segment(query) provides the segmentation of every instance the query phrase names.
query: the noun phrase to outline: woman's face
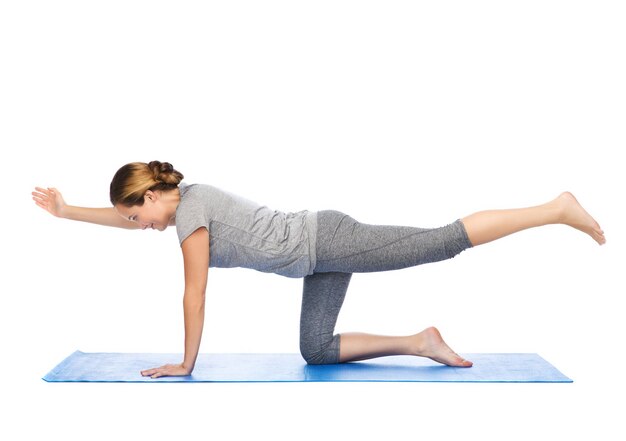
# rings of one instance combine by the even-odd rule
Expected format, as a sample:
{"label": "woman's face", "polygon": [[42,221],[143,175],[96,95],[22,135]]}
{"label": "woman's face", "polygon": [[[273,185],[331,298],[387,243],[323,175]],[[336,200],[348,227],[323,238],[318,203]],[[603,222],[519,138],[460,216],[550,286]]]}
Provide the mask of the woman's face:
{"label": "woman's face", "polygon": [[170,223],[171,219],[175,216],[176,208],[167,198],[163,198],[163,193],[148,191],[144,197],[144,204],[140,206],[127,207],[119,204],[115,206],[116,211],[123,217],[127,219],[138,223],[142,229],[152,228],[160,231],[164,231]]}

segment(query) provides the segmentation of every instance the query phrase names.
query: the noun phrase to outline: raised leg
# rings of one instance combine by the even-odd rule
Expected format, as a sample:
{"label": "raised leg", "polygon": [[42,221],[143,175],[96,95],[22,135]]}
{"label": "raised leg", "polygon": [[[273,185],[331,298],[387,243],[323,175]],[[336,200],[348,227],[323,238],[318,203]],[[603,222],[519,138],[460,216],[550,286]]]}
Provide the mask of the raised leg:
{"label": "raised leg", "polygon": [[[323,363],[337,363],[362,360],[393,355],[411,355],[427,357],[440,363],[458,367],[472,367],[472,362],[462,358],[447,345],[436,328],[430,327],[417,334],[406,336],[387,336],[353,332],[333,335],[334,326],[352,274],[339,272],[315,273],[305,278],[302,316],[301,321],[301,350],[307,362],[314,364]],[[526,229],[549,224],[564,224],[586,233],[602,246],[606,241],[604,233],[597,222],[588,214],[571,193],[565,191],[555,199],[542,205],[524,208],[481,211],[461,219],[469,240],[474,247]],[[418,259],[413,265],[439,259]],[[369,249],[352,255],[360,256],[371,251]],[[332,255],[327,258],[327,263],[335,260]],[[370,269],[360,263],[359,269]],[[347,268],[353,269],[351,261]],[[447,257],[440,251],[442,259]],[[458,253],[457,249],[449,255]],[[372,248],[377,251],[383,248]]]}
{"label": "raised leg", "polygon": [[481,211],[461,219],[464,225],[470,241],[474,246],[484,244],[522,230],[549,224],[565,224],[584,232],[590,236],[601,245],[606,242],[603,231],[595,220],[584,209],[572,194],[568,192],[564,192],[555,199],[542,205],[524,208]]}

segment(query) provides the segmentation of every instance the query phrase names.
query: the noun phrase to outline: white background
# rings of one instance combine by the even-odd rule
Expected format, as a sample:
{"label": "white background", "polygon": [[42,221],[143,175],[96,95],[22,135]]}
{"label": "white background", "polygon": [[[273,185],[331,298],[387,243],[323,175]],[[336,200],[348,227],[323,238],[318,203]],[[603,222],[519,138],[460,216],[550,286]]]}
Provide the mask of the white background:
{"label": "white background", "polygon": [[[624,321],[623,297],[624,199],[623,161],[617,159],[625,143],[626,14],[622,2],[594,1],[459,2],[287,1],[172,2],[152,1],[22,1],[0,3],[0,141],[3,163],[1,314],[2,364],[2,438],[13,439],[159,439],[264,436],[280,439],[397,438],[478,439],[619,439],[618,417],[623,417]],[[466,252],[449,261],[392,272],[354,275],[336,330],[408,335],[435,324],[457,352],[536,352],[576,381],[572,384],[421,384],[417,383],[241,384],[48,384],[40,378],[76,348],[86,352],[183,352],[182,257],[173,227],[164,232],[119,230],[53,218],[35,205],[29,195],[36,185],[57,187],[70,205],[108,206],[108,186],[115,171],[128,161],[169,161],[191,182],[210,183],[282,211],[339,209],[364,222],[438,227],[477,210],[535,205],[570,189],[606,231],[608,242],[603,248],[581,232],[558,225],[533,229]],[[210,269],[202,352],[297,352],[302,280],[242,269]]]}

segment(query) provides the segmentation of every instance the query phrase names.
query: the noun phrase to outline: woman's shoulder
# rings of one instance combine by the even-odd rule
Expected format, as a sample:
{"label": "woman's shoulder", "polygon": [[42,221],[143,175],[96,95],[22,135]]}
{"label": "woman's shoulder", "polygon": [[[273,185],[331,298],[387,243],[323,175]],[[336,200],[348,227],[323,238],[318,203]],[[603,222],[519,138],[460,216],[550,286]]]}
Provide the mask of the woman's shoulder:
{"label": "woman's shoulder", "polygon": [[183,197],[189,194],[197,194],[209,191],[214,187],[206,184],[196,183],[189,183],[182,181],[179,185],[179,190],[182,198]]}
{"label": "woman's shoulder", "polygon": [[207,198],[207,194],[210,190],[207,185],[203,184],[181,182],[179,185],[180,198],[179,209],[191,206],[197,205],[199,201],[206,200]]}
{"label": "woman's shoulder", "polygon": [[208,208],[211,204],[211,199],[210,190],[207,185],[201,184],[181,182],[179,185],[180,196],[180,200],[176,210],[176,221],[177,229],[181,226],[189,223],[193,223],[195,219],[202,218],[206,216]]}
{"label": "woman's shoulder", "polygon": [[221,205],[229,193],[219,188],[209,184],[193,183],[185,183],[181,182],[179,185],[180,195],[180,199],[179,208],[186,208],[196,206],[212,206]]}
{"label": "woman's shoulder", "polygon": [[236,198],[241,198],[241,196],[217,186],[209,184],[195,183],[190,183],[180,182],[179,187],[180,193],[182,198],[188,195],[202,196],[206,198],[216,197],[221,199],[225,197]]}
{"label": "woman's shoulder", "polygon": [[235,209],[240,209],[245,210],[258,208],[259,204],[246,198],[217,186],[206,184],[184,184],[179,184],[181,199],[179,207],[186,209],[191,207],[198,206],[208,209],[215,213],[227,211],[231,212]]}

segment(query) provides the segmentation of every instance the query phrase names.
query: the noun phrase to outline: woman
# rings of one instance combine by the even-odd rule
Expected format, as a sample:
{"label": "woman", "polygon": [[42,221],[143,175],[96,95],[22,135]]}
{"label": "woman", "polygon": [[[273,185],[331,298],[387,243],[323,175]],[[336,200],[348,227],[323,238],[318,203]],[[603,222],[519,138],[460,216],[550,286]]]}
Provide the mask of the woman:
{"label": "woman", "polygon": [[394,270],[451,258],[462,251],[528,228],[551,224],[565,224],[586,233],[601,245],[605,243],[604,233],[598,224],[582,207],[571,193],[565,192],[545,204],[526,208],[480,211],[440,228],[426,229],[413,227],[364,224],[337,210],[289,213],[273,210],[213,186],[180,182],[185,177],[168,163],[153,161],[149,163],[134,162],[120,167],[110,184],[110,198],[113,208],[85,208],[66,205],[60,192],[53,188],[37,188],[32,194],[37,205],[58,217],[129,229],[150,228],[162,231],[175,224],[183,254],[185,282],[184,300],[185,346],[184,360],[179,364],[170,364],[142,371],[142,376],[183,376],[191,374],[198,354],[204,319],[205,294],[209,267],[244,267],[291,277],[304,277],[300,329],[300,352],[308,364],[332,364],[392,355],[413,355],[426,357],[449,366],[470,367],[473,363],[462,358],[447,345],[436,328],[432,327],[410,336],[384,336],[361,333],[332,334],[352,273]]}

